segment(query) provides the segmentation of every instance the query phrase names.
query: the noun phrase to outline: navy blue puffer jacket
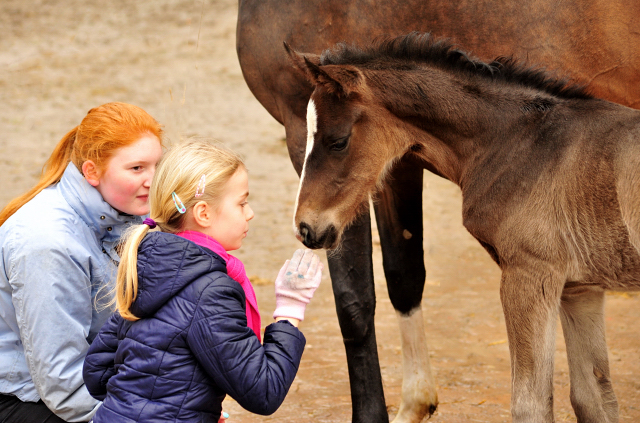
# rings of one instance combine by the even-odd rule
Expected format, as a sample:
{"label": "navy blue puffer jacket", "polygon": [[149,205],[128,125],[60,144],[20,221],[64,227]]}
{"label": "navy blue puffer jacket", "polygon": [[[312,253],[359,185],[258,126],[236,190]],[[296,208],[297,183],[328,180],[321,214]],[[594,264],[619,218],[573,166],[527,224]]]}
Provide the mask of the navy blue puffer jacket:
{"label": "navy blue puffer jacket", "polygon": [[106,323],[92,344],[86,357],[83,375],[89,392],[103,403],[94,416],[94,423],[173,422],[218,422],[224,397],[227,393],[248,411],[265,415],[275,412],[283,401],[296,374],[306,340],[299,330],[284,320],[267,326],[262,345],[246,322],[244,291],[239,284],[227,275],[225,262],[213,252],[179,236],[160,232],[150,232],[139,248],[138,265],[139,290],[130,311],[141,319],[134,322],[123,320],[117,312]]}

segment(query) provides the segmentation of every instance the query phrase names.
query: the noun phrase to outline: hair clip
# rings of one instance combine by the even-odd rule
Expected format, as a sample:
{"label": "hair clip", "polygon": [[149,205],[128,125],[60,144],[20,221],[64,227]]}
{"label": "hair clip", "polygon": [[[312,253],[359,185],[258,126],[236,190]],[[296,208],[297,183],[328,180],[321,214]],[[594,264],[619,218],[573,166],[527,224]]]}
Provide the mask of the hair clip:
{"label": "hair clip", "polygon": [[206,181],[206,176],[204,173],[201,177],[197,186],[195,196],[196,198],[202,196],[204,193]]}
{"label": "hair clip", "polygon": [[173,201],[176,208],[181,214],[184,214],[186,211],[186,209],[183,203],[175,192],[173,192],[172,195]]}

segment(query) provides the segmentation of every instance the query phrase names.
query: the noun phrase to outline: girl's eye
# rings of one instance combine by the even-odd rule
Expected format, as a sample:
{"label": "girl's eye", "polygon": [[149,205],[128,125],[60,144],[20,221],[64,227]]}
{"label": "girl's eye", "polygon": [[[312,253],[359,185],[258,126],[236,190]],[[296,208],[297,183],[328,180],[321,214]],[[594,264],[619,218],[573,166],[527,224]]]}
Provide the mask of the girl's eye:
{"label": "girl's eye", "polygon": [[131,168],[133,169],[131,170],[138,171],[142,169],[142,166],[135,166]]}

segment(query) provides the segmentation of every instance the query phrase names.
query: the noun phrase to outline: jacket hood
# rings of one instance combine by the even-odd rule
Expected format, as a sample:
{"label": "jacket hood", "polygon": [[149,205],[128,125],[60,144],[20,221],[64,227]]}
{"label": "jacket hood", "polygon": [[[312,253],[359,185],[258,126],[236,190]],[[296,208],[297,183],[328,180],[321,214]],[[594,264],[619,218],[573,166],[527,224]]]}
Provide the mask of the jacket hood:
{"label": "jacket hood", "polygon": [[193,242],[176,235],[162,232],[150,232],[145,236],[138,250],[138,286],[137,297],[129,310],[136,316],[142,318],[154,315],[164,304],[192,282],[209,273],[216,271],[227,273],[226,264],[222,258],[212,251],[199,246]]}

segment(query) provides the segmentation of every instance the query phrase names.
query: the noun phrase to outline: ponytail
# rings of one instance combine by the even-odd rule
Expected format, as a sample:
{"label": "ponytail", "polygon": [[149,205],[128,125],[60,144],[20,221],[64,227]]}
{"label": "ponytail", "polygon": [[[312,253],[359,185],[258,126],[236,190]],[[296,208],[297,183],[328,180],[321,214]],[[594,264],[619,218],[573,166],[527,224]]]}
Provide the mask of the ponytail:
{"label": "ponytail", "polygon": [[78,127],[76,127],[67,133],[57,145],[49,158],[44,164],[40,178],[37,184],[24,194],[10,201],[0,213],[0,226],[20,208],[32,199],[44,189],[60,181],[68,164],[71,159],[74,142],[76,138]]}
{"label": "ponytail", "polygon": [[117,310],[124,319],[131,321],[139,320],[139,318],[131,313],[130,308],[137,296],[138,286],[137,261],[138,255],[138,248],[149,230],[149,226],[145,224],[133,227],[126,236],[126,240],[121,251],[116,282],[116,290],[115,301]]}

